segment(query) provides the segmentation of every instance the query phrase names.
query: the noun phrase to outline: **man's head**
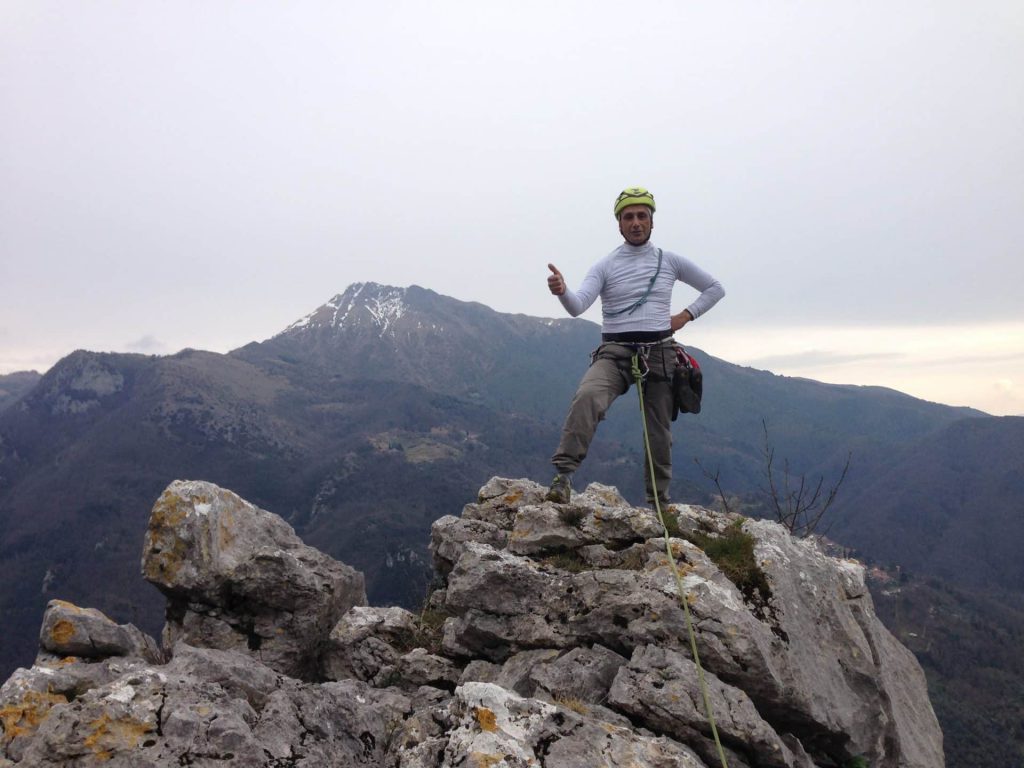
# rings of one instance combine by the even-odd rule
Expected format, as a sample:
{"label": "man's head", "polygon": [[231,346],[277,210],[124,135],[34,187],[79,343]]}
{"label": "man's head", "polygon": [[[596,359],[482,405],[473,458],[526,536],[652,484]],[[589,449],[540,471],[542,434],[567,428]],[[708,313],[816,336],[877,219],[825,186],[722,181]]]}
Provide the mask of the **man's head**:
{"label": "man's head", "polygon": [[614,212],[619,224],[620,232],[629,244],[637,246],[646,243],[650,238],[653,227],[653,214],[655,210],[655,202],[652,194],[643,187],[633,187],[622,190],[615,203]]}

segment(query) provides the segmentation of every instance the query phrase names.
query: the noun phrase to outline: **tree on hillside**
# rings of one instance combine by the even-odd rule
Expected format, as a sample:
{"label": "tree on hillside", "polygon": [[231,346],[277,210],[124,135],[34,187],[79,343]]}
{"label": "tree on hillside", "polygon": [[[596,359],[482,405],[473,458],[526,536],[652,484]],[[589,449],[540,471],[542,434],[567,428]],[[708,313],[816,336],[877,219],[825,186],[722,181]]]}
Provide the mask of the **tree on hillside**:
{"label": "tree on hillside", "polygon": [[763,450],[766,486],[761,488],[774,518],[788,529],[790,533],[803,538],[815,533],[826,534],[831,524],[819,530],[824,517],[834,502],[848,471],[853,453],[848,454],[838,479],[825,491],[824,476],[819,476],[816,482],[808,480],[805,474],[796,476],[791,473],[788,459],[784,459],[781,478],[777,476],[775,468],[775,450],[770,438],[766,420],[762,419],[764,438]]}
{"label": "tree on hillside", "polygon": [[824,475],[810,482],[805,474],[797,476],[791,472],[788,458],[783,460],[781,478],[775,468],[775,450],[770,438],[766,421],[762,419],[764,439],[763,456],[763,468],[765,483],[756,494],[747,495],[746,500],[740,496],[727,494],[723,487],[719,468],[711,472],[698,458],[694,459],[704,476],[715,485],[721,509],[726,513],[743,513],[745,509],[762,513],[762,517],[772,518],[781,523],[793,535],[803,538],[815,533],[826,534],[831,524],[822,529],[822,522],[834,502],[849,470],[852,454],[848,455],[838,479],[826,491]]}

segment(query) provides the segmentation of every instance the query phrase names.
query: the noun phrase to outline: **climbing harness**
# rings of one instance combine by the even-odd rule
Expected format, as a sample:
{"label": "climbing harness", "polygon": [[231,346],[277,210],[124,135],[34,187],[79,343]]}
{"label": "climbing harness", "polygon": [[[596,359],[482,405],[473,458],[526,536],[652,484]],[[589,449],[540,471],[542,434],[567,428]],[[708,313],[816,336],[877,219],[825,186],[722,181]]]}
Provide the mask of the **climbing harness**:
{"label": "climbing harness", "polygon": [[646,290],[641,298],[628,307],[617,311],[608,311],[604,312],[604,317],[613,317],[625,314],[631,314],[641,306],[646,303],[651,292],[660,273],[662,265],[663,253],[660,247],[657,251],[658,259],[656,271],[650,279]]}
{"label": "climbing harness", "polygon": [[711,707],[708,690],[698,652],[695,633],[681,577],[679,573],[671,547],[669,532],[663,514],[657,489],[653,458],[650,446],[643,394],[643,383],[649,369],[647,358],[650,348],[637,348],[632,355],[631,371],[635,381],[638,393],[645,449],[656,513],[662,526],[668,562],[676,583],[679,600],[683,606],[693,659],[696,666],[706,714],[718,753],[723,768],[728,768],[724,751],[721,743]]}

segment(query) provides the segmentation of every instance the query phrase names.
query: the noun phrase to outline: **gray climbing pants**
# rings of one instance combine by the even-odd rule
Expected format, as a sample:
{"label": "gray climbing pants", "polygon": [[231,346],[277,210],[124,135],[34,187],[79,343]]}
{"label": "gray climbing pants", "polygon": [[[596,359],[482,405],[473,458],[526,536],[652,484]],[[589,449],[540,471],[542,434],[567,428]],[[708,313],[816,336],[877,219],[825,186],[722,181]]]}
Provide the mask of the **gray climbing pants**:
{"label": "gray climbing pants", "polygon": [[[602,344],[592,355],[592,362],[580,383],[571,404],[563,428],[560,443],[551,460],[558,472],[574,472],[584,459],[598,425],[615,399],[628,391],[634,380],[631,371],[631,360],[637,345],[608,342]],[[667,503],[672,471],[671,460],[672,373],[676,364],[675,347],[672,339],[647,346],[647,366],[649,371],[644,386],[644,402],[658,498],[661,503]],[[653,503],[654,493],[651,487],[650,472],[644,455],[643,472],[648,503]]]}

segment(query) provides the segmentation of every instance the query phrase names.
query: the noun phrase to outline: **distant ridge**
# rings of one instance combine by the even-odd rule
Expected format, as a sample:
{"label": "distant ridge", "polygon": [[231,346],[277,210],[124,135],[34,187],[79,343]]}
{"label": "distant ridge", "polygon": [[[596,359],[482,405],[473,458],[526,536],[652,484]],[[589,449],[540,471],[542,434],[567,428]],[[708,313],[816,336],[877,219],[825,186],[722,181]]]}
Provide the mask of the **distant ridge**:
{"label": "distant ridge", "polygon": [[866,457],[859,472],[840,498],[837,510],[840,522],[832,533],[843,540],[883,562],[898,563],[906,571],[940,577],[968,588],[1008,590],[1024,593],[1024,559],[1018,554],[1024,538],[1024,417],[986,417],[959,420],[886,456]]}
{"label": "distant ridge", "polygon": [[[433,519],[462,503],[494,474],[549,481],[551,455],[569,399],[601,335],[598,325],[584,320],[509,315],[423,289],[363,283],[349,287],[271,338],[224,354],[187,350],[167,357],[78,351],[60,361],[0,414],[0,626],[0,675],[28,659],[45,602],[56,595],[98,608],[153,633],[161,622],[137,579],[137,542],[153,499],[173,479],[208,479],[284,516],[306,542],[366,573],[369,600],[418,608],[430,579],[429,559],[421,544]],[[999,522],[1022,508],[1019,419],[998,420],[977,411],[928,403],[886,388],[830,385],[738,366],[694,348],[705,374],[704,409],[698,417],[684,417],[674,426],[674,500],[710,504],[718,494],[700,467],[719,473],[725,491],[745,501],[744,513],[754,517],[763,476],[764,419],[778,458],[799,476],[832,476],[851,450],[854,457],[831,534],[840,544],[923,571],[956,562],[980,579],[1001,580],[1019,572],[1015,521]],[[634,392],[613,406],[577,479],[615,485],[629,501],[642,499],[639,432]],[[937,536],[946,538],[944,559],[929,557]],[[937,484],[928,466],[940,467],[951,485]]]}
{"label": "distant ridge", "polygon": [[265,369],[290,376],[328,376],[351,380],[373,378],[410,383],[477,403],[557,420],[565,403],[538,396],[538,392],[560,391],[572,385],[583,369],[585,357],[568,361],[560,349],[595,344],[594,324],[499,313],[481,303],[460,301],[418,286],[402,288],[371,283],[356,283],[268,340],[247,345],[229,353]]}
{"label": "distant ridge", "polygon": [[39,380],[42,376],[36,370],[15,372],[8,374],[0,375],[0,412],[13,404],[31,389]]}

